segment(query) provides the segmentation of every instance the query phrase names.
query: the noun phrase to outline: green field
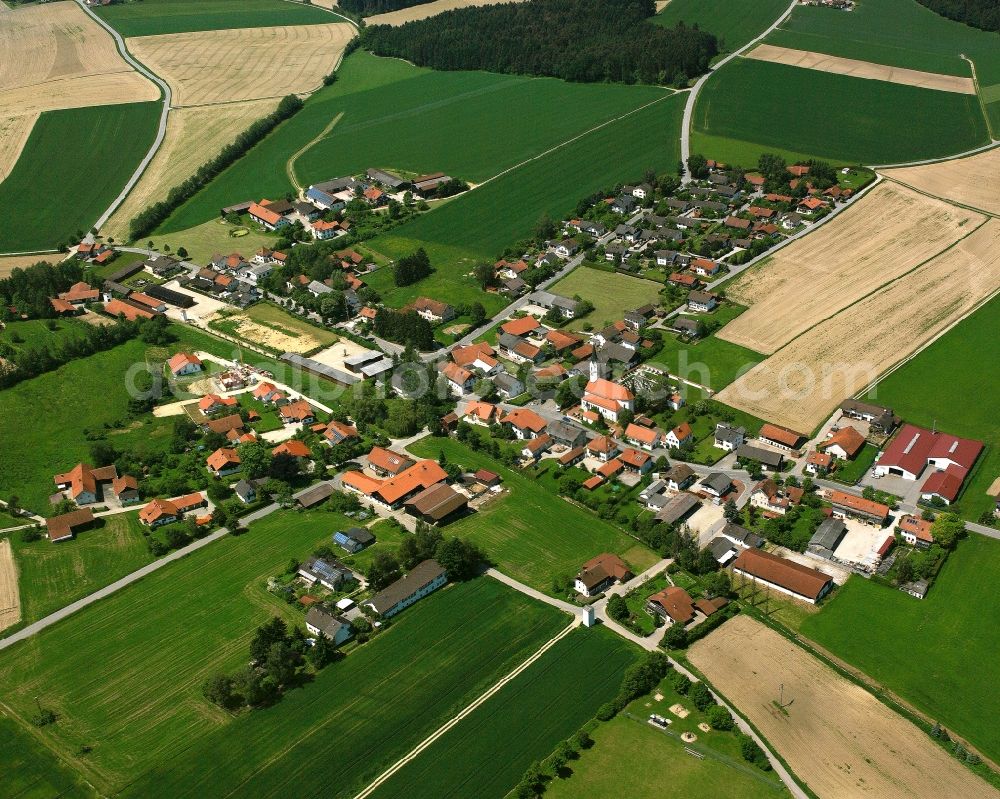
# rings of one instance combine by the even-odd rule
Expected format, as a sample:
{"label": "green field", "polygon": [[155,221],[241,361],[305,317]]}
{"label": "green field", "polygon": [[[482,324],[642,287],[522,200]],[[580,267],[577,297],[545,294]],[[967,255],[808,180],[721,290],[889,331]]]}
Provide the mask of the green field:
{"label": "green field", "polygon": [[850,485],[857,483],[864,476],[873,463],[879,449],[874,445],[866,443],[855,459],[841,464],[835,473],[835,479]]}
{"label": "green field", "polygon": [[539,590],[551,591],[553,577],[574,575],[585,561],[603,552],[612,552],[623,556],[637,574],[657,561],[657,557],[638,542],[586,510],[555,496],[536,482],[503,466],[482,451],[474,451],[454,439],[426,437],[409,446],[409,450],[418,457],[437,458],[444,451],[449,463],[457,463],[468,469],[485,468],[501,475],[509,495],[448,526],[448,534],[468,538],[482,546],[501,571]]}
{"label": "green field", "polygon": [[685,343],[672,334],[666,334],[663,348],[651,359],[651,363],[663,366],[672,374],[709,387],[715,391],[720,390],[758,363],[764,360],[766,356],[744,347],[728,342],[713,335],[691,343]]}
{"label": "green field", "polygon": [[772,44],[913,69],[964,76],[971,76],[971,67],[960,55],[965,55],[974,61],[978,80],[985,100],[991,103],[988,109],[995,133],[1000,126],[1000,97],[991,96],[989,88],[1000,86],[1000,35],[980,30],[945,18],[912,0],[861,0],[850,13],[839,13],[824,8],[797,6],[790,18],[765,40]]}
{"label": "green field", "polygon": [[[788,794],[773,773],[767,774],[744,762],[740,754],[738,738],[730,731],[702,731],[697,725],[706,721],[706,715],[698,711],[690,700],[677,694],[667,677],[656,690],[664,697],[659,703],[651,696],[641,697],[630,704],[627,709],[609,722],[598,724],[592,732],[594,745],[568,764],[572,776],[550,782],[544,795],[553,799],[576,799],[583,796],[620,795],[633,799],[659,799],[665,795],[689,799],[777,799]],[[649,714],[654,712],[672,721],[669,731],[662,731],[646,723]],[[691,713],[683,720],[667,710],[675,703],[681,703]],[[687,746],[679,740],[679,734],[687,731],[697,735],[697,741]],[[702,756],[696,757],[685,752],[686,747]]]}
{"label": "green field", "polygon": [[863,671],[912,704],[968,740],[994,761],[1000,758],[1000,727],[995,723],[1000,710],[1000,693],[993,689],[998,675],[996,654],[1000,649],[1000,630],[994,621],[1000,613],[1000,601],[995,591],[981,589],[1000,580],[1000,542],[973,534],[951,554],[925,600],[917,600],[902,592],[853,576],[821,612],[804,620],[800,632]]}
{"label": "green field", "polygon": [[23,621],[31,623],[140,568],[153,560],[142,533],[142,527],[135,512],[110,516],[96,522],[93,529],[81,532],[72,540],[54,544],[45,538],[35,542],[23,543],[17,534],[12,535],[12,544],[18,569]]}
{"label": "green field", "polygon": [[996,358],[981,358],[974,343],[995,341],[1000,325],[1000,298],[994,298],[911,360],[877,384],[873,401],[892,407],[901,418],[914,424],[984,441],[988,447],[980,457],[957,502],[952,508],[966,518],[976,520],[983,512],[993,509],[993,499],[985,493],[1000,473],[1000,436],[995,399],[1000,380],[1000,364]]}
{"label": "green field", "polygon": [[[155,234],[152,238],[157,249],[163,249],[163,245],[168,245],[174,253],[178,248],[183,247],[188,251],[188,259],[194,263],[207,264],[215,254],[223,253],[238,252],[249,258],[262,247],[273,248],[277,239],[277,235],[230,224],[218,218],[216,213],[216,218],[190,228],[165,234]],[[239,236],[229,235],[233,230],[247,230],[246,234]],[[144,246],[149,238],[137,246]]]}
{"label": "green field", "polygon": [[752,169],[756,167],[760,157],[764,153],[776,154],[785,159],[787,163],[804,162],[817,157],[812,154],[790,150],[783,147],[746,141],[728,136],[709,135],[692,129],[691,138],[691,151],[726,164]]}
{"label": "green field", "polygon": [[[35,710],[35,696],[60,715],[58,723],[44,730],[44,740],[106,793],[129,786],[136,796],[149,796],[152,784],[169,796],[223,795],[252,772],[259,791],[268,782],[302,790],[304,775],[318,760],[335,763],[344,792],[377,773],[503,672],[519,662],[565,624],[564,616],[487,578],[446,589],[401,616],[388,633],[321,673],[312,685],[289,692],[276,708],[233,717],[209,704],[200,695],[200,683],[213,672],[234,670],[245,661],[249,639],[255,627],[275,613],[301,625],[301,612],[265,591],[266,577],[281,571],[290,557],[302,558],[349,520],[321,511],[309,513],[277,513],[258,523],[243,537],[221,539],[0,655],[3,706],[24,720]],[[80,745],[94,746],[86,757],[78,754]]]}
{"label": "green field", "polygon": [[785,11],[788,5],[784,0],[671,0],[664,9],[652,18],[653,23],[672,28],[682,21],[688,28],[697,25],[700,29],[714,34],[719,41],[719,53],[732,52],[758,36]]}
{"label": "green field", "polygon": [[3,753],[3,767],[0,771],[0,795],[14,799],[96,799],[97,793],[57,760],[53,754],[33,739],[30,734],[11,719],[0,714],[0,749]]}
{"label": "green field", "polygon": [[596,191],[642,175],[645,170],[673,171],[679,157],[679,131],[685,96],[675,95],[604,127],[523,166],[372,241],[369,246],[390,257],[399,257],[424,246],[438,271],[418,284],[398,290],[391,285],[388,273],[374,272],[369,282],[392,305],[402,305],[421,294],[458,303],[468,296],[482,296],[467,273],[476,262],[493,259],[508,246],[531,235],[538,222],[546,213],[555,219],[564,218],[580,199]]}
{"label": "green field", "polygon": [[[287,161],[304,148],[293,164],[297,178],[304,185],[379,167],[418,173],[442,171],[476,184],[591,128],[664,95],[657,87],[573,84],[557,80],[474,72],[437,72],[359,51],[351,55],[338,70],[338,82],[311,95],[303,109],[174,213],[161,227],[166,232],[185,230],[217,217],[220,208],[252,197],[281,196],[293,189],[286,172]],[[311,144],[340,113],[344,115],[325,137]]]}
{"label": "green field", "polygon": [[376,799],[389,799],[403,795],[413,799],[474,796],[478,799],[501,799],[512,790],[529,764],[551,752],[559,742],[571,737],[583,724],[592,718],[600,705],[614,698],[621,684],[623,670],[635,661],[638,649],[606,629],[578,629],[552,647],[538,661],[371,794]]}
{"label": "green field", "polygon": [[659,304],[659,291],[663,286],[655,282],[622,274],[583,267],[579,267],[547,290],[571,298],[578,295],[593,304],[594,310],[585,317],[573,320],[566,326],[571,329],[579,329],[587,324],[600,328],[622,319],[625,312],[649,303]]}
{"label": "green field", "polygon": [[56,330],[50,330],[47,325],[49,320],[34,319],[7,323],[5,330],[0,331],[0,342],[7,344],[19,351],[49,347],[78,337],[90,327],[87,323],[74,319],[61,319],[56,321]]}
{"label": "green field", "polygon": [[[839,163],[889,164],[945,156],[971,149],[990,141],[978,99],[973,96],[863,79],[738,57],[719,70],[705,85],[694,110],[693,127],[700,133],[752,143],[769,150],[777,146]],[[907,115],[911,108],[921,108],[920,115]],[[704,153],[709,157],[724,157],[713,152]],[[777,99],[778,95],[795,101]]]}
{"label": "green field", "polygon": [[96,8],[97,14],[125,37],[141,36],[198,31],[289,25],[326,24],[341,21],[330,13],[307,5],[279,0],[143,0],[139,2],[129,2]]}
{"label": "green field", "polygon": [[0,185],[0,208],[17,210],[16,223],[0,225],[0,252],[28,251],[51,248],[60,243],[72,243],[77,230],[88,231],[119,193],[153,142],[161,107],[157,101],[45,112],[39,117],[12,171]]}

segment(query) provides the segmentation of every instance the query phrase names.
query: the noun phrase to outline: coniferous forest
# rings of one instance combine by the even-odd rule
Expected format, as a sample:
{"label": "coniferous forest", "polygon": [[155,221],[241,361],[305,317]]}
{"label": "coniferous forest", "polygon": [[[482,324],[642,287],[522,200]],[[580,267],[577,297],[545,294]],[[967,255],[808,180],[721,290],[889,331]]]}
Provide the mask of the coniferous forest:
{"label": "coniferous forest", "polygon": [[377,55],[399,57],[420,65],[442,70],[485,70],[495,72],[555,77],[580,82],[657,83],[679,85],[706,71],[718,48],[715,37],[694,27],[663,28],[647,21],[655,13],[654,0],[532,0],[526,3],[486,6],[457,9],[397,27],[379,25],[367,28],[362,32],[362,45]]}

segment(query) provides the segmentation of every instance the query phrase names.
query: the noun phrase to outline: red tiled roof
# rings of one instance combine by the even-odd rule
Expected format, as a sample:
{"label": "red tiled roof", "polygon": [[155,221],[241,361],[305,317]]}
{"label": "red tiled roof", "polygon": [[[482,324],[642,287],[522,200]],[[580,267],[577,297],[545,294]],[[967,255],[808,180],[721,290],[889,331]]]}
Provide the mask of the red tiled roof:
{"label": "red tiled roof", "polygon": [[870,500],[842,491],[836,490],[832,490],[830,494],[830,500],[833,505],[840,505],[849,509],[878,517],[884,520],[888,516],[890,509],[886,505]]}
{"label": "red tiled roof", "polygon": [[501,330],[506,333],[516,336],[522,336],[536,329],[540,326],[539,322],[533,316],[526,316],[519,319],[511,320],[505,323],[501,326]]}
{"label": "red tiled roof", "polygon": [[695,614],[693,601],[689,594],[682,588],[675,586],[670,586],[649,597],[649,601],[659,605],[675,623],[686,624],[694,618]]}
{"label": "red tiled roof", "polygon": [[804,436],[794,431],[775,425],[766,422],[759,431],[758,438],[774,441],[789,447],[795,447],[801,440]]}
{"label": "red tiled roof", "polygon": [[373,447],[368,456],[368,460],[370,465],[379,470],[395,475],[403,471],[413,465],[414,461],[407,457],[391,450],[380,447]]}
{"label": "red tiled roof", "polygon": [[818,598],[832,578],[822,572],[757,549],[742,550],[733,564],[733,568],[745,573],[786,589],[794,593],[814,600]]}
{"label": "red tiled roof", "polygon": [[172,373],[176,374],[188,365],[196,365],[200,367],[202,364],[201,360],[196,356],[188,353],[179,352],[170,358],[167,363]]}
{"label": "red tiled roof", "polygon": [[519,408],[511,412],[501,419],[501,423],[506,424],[510,424],[519,429],[526,429],[539,434],[547,425],[546,421],[535,412],[524,408]]}
{"label": "red tiled roof", "polygon": [[248,212],[250,216],[257,218],[271,225],[275,225],[282,219],[281,215],[264,207],[260,204],[256,203],[251,203]]}
{"label": "red tiled roof", "polygon": [[272,451],[272,455],[276,456],[278,455],[285,454],[295,458],[310,458],[312,455],[311,451],[305,443],[297,439],[290,439],[276,446]]}
{"label": "red tiled roof", "polygon": [[829,438],[817,445],[819,449],[825,449],[838,444],[846,453],[849,458],[852,458],[861,450],[865,443],[865,437],[853,427],[849,426],[845,426],[840,429]]}

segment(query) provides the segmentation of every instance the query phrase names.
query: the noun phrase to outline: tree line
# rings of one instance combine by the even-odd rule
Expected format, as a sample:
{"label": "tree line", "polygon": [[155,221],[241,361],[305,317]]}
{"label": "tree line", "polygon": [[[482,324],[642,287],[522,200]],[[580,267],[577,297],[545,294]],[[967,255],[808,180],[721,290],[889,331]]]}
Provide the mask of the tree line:
{"label": "tree line", "polygon": [[394,11],[426,3],[431,0],[339,0],[338,5],[341,10],[363,17]]}
{"label": "tree line", "polygon": [[130,239],[136,240],[146,236],[164,221],[177,208],[189,199],[225,169],[241,157],[282,122],[297,113],[303,107],[303,101],[295,95],[288,95],[283,98],[274,112],[255,122],[237,136],[233,142],[222,149],[218,155],[198,168],[194,175],[169,191],[166,198],[144,209],[130,223]]}
{"label": "tree line", "polygon": [[571,81],[672,84],[681,85],[707,70],[710,60],[718,53],[715,35],[679,23],[675,28],[660,27],[647,21],[655,12],[653,0],[536,0],[521,4],[505,4],[457,9],[398,27],[378,25],[363,29],[361,45],[378,55],[398,57],[440,70],[486,70],[494,72],[556,77]]}
{"label": "tree line", "polygon": [[1000,4],[995,0],[918,0],[921,4],[942,16],[983,30],[1000,32]]}
{"label": "tree line", "polygon": [[375,335],[397,343],[411,345],[422,352],[432,349],[434,344],[433,330],[429,322],[421,317],[414,311],[398,311],[382,306],[377,310],[374,322],[374,329]]}

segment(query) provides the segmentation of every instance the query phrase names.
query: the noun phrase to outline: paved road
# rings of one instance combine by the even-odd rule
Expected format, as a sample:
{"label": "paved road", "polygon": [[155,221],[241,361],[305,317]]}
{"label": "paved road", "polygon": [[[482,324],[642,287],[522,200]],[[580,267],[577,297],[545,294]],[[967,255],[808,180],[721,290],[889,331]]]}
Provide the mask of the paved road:
{"label": "paved road", "polygon": [[682,123],[681,138],[681,157],[684,168],[683,183],[691,182],[692,178],[687,162],[690,155],[690,135],[694,105],[698,95],[705,82],[720,68],[731,60],[762,40],[781,24],[792,13],[799,0],[793,0],[785,12],[779,17],[763,32],[757,37],[740,48],[717,62],[710,70],[699,78],[691,89],[685,106]]}
{"label": "paved road", "polygon": [[79,5],[92,19],[112,36],[123,59],[138,72],[156,84],[163,93],[163,106],[155,139],[152,145],[121,192],[93,225],[98,230],[104,225],[138,182],[158,151],[165,137],[167,120],[171,109],[172,93],[168,84],[131,56],[121,35],[91,10],[84,0],[78,0]]}
{"label": "paved road", "polygon": [[[76,612],[128,586],[170,564],[216,541],[229,533],[228,528],[221,528],[207,536],[171,553],[88,595],[0,640],[0,651],[36,634],[46,628],[70,616]],[[278,510],[280,506],[276,502],[240,518],[241,525],[246,525],[263,518]],[[296,498],[310,489],[295,493]]]}

